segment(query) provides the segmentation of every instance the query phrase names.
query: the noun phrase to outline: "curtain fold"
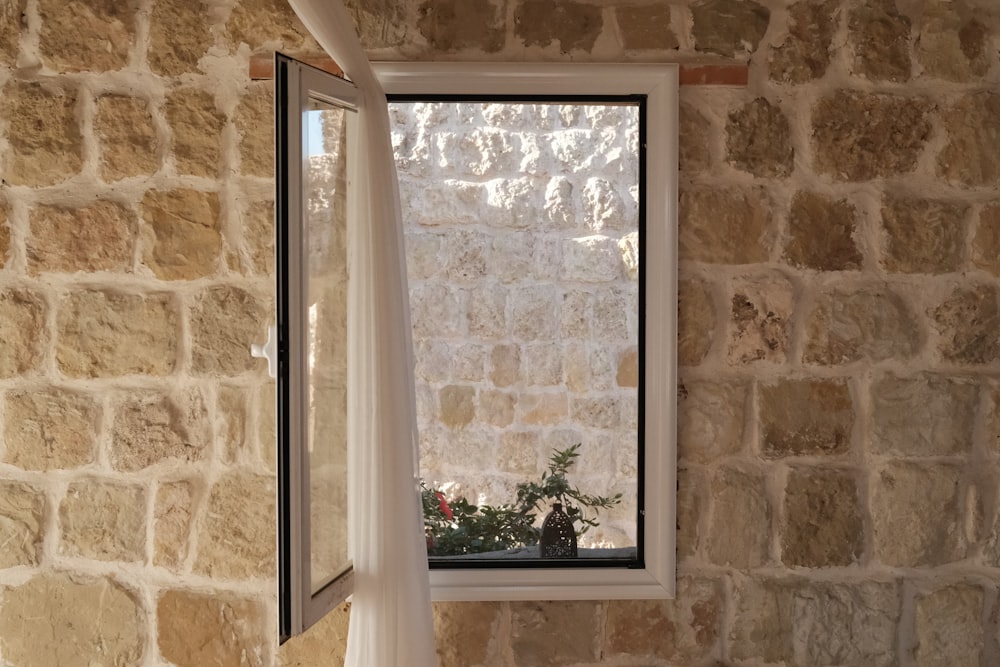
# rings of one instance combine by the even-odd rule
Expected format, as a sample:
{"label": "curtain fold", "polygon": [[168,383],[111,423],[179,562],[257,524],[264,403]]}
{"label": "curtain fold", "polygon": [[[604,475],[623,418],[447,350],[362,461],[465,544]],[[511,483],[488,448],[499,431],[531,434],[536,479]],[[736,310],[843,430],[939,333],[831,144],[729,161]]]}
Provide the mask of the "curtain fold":
{"label": "curtain fold", "polygon": [[360,217],[349,252],[350,281],[348,335],[350,343],[348,411],[348,436],[354,444],[350,469],[352,480],[349,501],[351,541],[356,583],[351,610],[346,667],[433,667],[437,665],[418,475],[412,340],[399,197],[386,100],[356,34],[354,21],[341,0],[289,0],[290,5],[320,44],[360,90],[359,129],[360,168],[356,188]]}

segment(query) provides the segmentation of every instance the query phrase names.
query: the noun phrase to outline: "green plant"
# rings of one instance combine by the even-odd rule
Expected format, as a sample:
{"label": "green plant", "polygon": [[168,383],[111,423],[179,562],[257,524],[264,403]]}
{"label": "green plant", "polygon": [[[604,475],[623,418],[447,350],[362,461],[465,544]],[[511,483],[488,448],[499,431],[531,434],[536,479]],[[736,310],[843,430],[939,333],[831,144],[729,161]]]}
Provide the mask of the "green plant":
{"label": "green plant", "polygon": [[550,458],[548,468],[537,482],[526,482],[516,485],[516,502],[502,505],[478,505],[470,503],[463,497],[448,499],[442,491],[421,483],[425,530],[428,552],[430,556],[448,556],[498,551],[534,545],[538,542],[540,531],[534,524],[539,512],[547,512],[551,503],[561,503],[578,536],[599,525],[597,518],[600,509],[609,509],[621,502],[622,493],[610,497],[586,494],[568,482],[567,474],[578,458],[580,443],[563,450],[556,450]]}

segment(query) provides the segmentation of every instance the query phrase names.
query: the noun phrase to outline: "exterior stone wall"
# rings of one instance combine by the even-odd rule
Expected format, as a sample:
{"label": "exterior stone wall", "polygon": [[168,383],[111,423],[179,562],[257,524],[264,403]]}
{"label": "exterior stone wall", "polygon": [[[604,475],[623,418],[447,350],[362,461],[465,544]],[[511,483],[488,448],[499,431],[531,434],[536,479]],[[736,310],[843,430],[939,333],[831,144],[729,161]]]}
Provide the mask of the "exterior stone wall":
{"label": "exterior stone wall", "polygon": [[[435,615],[442,665],[992,665],[998,663],[1000,376],[1000,120],[997,6],[990,0],[759,0],[555,0],[417,0],[353,3],[372,57],[520,60],[749,62],[751,80],[746,88],[687,87],[681,91],[681,212],[679,582],[677,600],[437,604]],[[64,665],[335,665],[342,655],[347,614],[340,611],[279,651],[275,646],[273,388],[246,347],[262,337],[272,298],[270,84],[247,78],[249,57],[278,48],[304,56],[318,51],[286,7],[273,0],[11,1],[0,8],[0,403],[0,664],[21,667]]]}

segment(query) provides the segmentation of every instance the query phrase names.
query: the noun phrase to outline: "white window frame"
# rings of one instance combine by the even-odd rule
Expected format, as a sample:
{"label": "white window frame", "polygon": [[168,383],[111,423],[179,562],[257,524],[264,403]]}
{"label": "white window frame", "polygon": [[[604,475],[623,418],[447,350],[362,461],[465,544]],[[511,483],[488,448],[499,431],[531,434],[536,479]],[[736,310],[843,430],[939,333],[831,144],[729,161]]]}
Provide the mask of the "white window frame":
{"label": "white window frame", "polygon": [[545,95],[558,96],[641,95],[646,97],[646,239],[641,251],[646,272],[644,349],[645,394],[644,417],[644,569],[603,567],[432,569],[430,573],[432,599],[441,601],[635,599],[673,598],[675,593],[677,254],[677,208],[678,66],[657,64],[533,64],[381,62],[372,64],[386,95]]}

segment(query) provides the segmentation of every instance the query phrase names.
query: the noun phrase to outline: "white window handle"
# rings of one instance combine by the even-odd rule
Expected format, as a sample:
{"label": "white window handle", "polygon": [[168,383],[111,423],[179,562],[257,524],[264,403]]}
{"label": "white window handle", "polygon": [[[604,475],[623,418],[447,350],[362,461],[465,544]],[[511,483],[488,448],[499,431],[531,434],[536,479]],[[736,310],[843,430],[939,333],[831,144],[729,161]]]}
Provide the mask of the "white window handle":
{"label": "white window handle", "polygon": [[277,374],[278,355],[277,352],[277,330],[276,325],[269,325],[267,332],[267,339],[264,345],[254,344],[251,345],[251,356],[255,358],[266,358],[268,362],[268,373],[270,377],[276,378]]}

